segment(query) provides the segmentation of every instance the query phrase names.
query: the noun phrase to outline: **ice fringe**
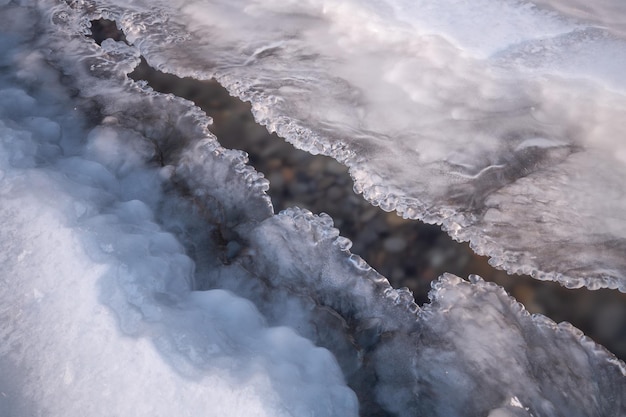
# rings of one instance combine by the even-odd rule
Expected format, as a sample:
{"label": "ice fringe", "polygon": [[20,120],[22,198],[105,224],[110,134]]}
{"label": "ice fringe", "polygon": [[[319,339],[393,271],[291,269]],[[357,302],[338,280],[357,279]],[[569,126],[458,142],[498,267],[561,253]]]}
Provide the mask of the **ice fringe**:
{"label": "ice fringe", "polygon": [[492,264],[511,273],[529,274],[541,280],[556,280],[567,287],[610,288],[626,291],[624,204],[625,149],[623,145],[626,80],[621,63],[625,58],[626,33],[614,19],[625,11],[615,0],[577,9],[560,0],[539,1],[485,0],[475,3],[421,0],[279,2],[247,0],[180,2],[152,2],[150,7],[127,7],[121,2],[103,0],[80,3],[89,18],[106,17],[116,21],[152,66],[165,72],[202,79],[215,78],[232,94],[251,102],[256,120],[303,150],[328,155],[349,166],[357,191],[374,204],[412,218],[441,225],[454,239],[470,242],[474,251],[492,258]]}

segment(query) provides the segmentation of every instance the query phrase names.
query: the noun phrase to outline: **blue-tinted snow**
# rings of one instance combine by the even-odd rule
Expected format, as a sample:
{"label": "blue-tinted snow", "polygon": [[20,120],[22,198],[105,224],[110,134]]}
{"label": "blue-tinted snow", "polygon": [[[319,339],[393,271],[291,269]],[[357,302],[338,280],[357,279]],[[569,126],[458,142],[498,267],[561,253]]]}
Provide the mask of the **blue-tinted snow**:
{"label": "blue-tinted snow", "polygon": [[[241,152],[223,150],[206,130],[208,119],[182,100],[152,94],[122,82],[108,80],[103,74],[123,75],[124,54],[109,56],[87,38],[70,39],[60,34],[30,38],[28,20],[22,19],[21,25],[1,38],[9,43],[0,52],[5,71],[0,82],[0,220],[4,226],[0,232],[0,323],[0,366],[0,413],[7,417],[31,415],[66,416],[116,416],[229,415],[277,416],[300,415],[357,415],[356,396],[348,387],[333,355],[286,327],[271,326],[251,302],[221,289],[193,292],[195,267],[179,240],[165,228],[159,216],[166,193],[163,183],[182,182],[188,170],[200,182],[210,180],[218,184],[194,188],[187,197],[200,209],[210,199],[204,192],[213,192],[235,223],[253,222],[272,214],[268,199],[263,192],[267,182],[246,165]],[[177,165],[153,163],[159,150],[169,150]],[[9,5],[0,16],[12,19],[28,10]],[[167,148],[169,139],[179,148],[189,145],[189,157]],[[72,68],[68,68],[63,79],[57,65],[75,57]],[[184,212],[166,219],[171,229]],[[26,14],[37,24],[37,13]],[[79,88],[81,97],[70,98]],[[57,54],[67,47],[67,57]],[[177,121],[188,128],[176,129]],[[224,221],[224,227],[236,227]]]}

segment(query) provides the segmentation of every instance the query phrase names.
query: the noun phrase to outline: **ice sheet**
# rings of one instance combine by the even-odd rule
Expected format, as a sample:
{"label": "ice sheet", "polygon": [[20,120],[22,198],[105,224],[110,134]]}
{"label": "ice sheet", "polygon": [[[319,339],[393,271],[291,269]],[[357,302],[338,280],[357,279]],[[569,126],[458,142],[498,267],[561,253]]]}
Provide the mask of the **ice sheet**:
{"label": "ice sheet", "polygon": [[332,156],[349,166],[358,191],[374,204],[409,217],[441,224],[456,239],[470,241],[475,251],[493,257],[493,264],[510,272],[529,273],[538,278],[556,280],[570,287],[611,287],[626,291],[623,258],[624,228],[624,133],[626,38],[620,24],[624,9],[616,0],[589,5],[551,1],[487,0],[478,2],[389,0],[385,1],[206,1],[133,3],[102,1],[83,8],[93,18],[103,16],[116,20],[129,39],[154,67],[167,72],[204,79],[215,76],[230,92],[252,102],[256,119],[302,149]]}

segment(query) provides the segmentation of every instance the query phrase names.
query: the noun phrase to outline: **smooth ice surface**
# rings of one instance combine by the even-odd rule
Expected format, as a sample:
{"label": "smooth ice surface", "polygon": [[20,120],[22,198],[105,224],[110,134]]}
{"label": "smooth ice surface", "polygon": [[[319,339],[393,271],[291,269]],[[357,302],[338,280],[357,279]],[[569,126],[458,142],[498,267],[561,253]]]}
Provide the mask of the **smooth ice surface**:
{"label": "smooth ice surface", "polygon": [[[23,0],[0,5],[0,323],[0,415],[9,417],[136,416],[523,416],[613,416],[626,414],[626,365],[565,323],[558,325],[541,316],[532,316],[498,287],[471,276],[469,282],[447,274],[434,284],[430,303],[420,310],[407,289],[396,289],[354,253],[328,217],[293,208],[275,215],[266,192],[269,183],[248,165],[245,153],[222,148],[205,127],[211,121],[188,101],[157,93],[125,76],[138,64],[141,48],[109,39],[98,46],[89,36],[89,19],[103,16],[124,21],[132,42],[144,45],[151,59],[171,60],[169,53],[149,52],[153,36],[138,36],[150,25],[160,28],[163,44],[192,42],[194,37],[170,26],[177,24],[162,11],[137,3],[128,15],[115,6],[105,11],[80,3]],[[561,148],[553,139],[535,136],[516,143],[516,150]],[[296,31],[309,24],[318,4],[310,3],[298,22],[280,29]],[[223,25],[242,11],[234,5],[211,18]],[[287,3],[248,6],[248,13],[262,13],[269,6],[282,9]],[[252,61],[274,54],[260,49]],[[292,3],[291,15],[308,4]],[[340,132],[339,126],[324,125],[328,132]],[[189,53],[182,45],[173,51]]]}
{"label": "smooth ice surface", "polygon": [[626,83],[626,12],[620,0],[593,2],[549,0],[412,1],[402,0],[314,0],[300,1],[210,0],[132,3],[105,0],[85,2],[80,9],[93,18],[103,16],[116,20],[129,39],[156,69],[199,78],[215,77],[233,93],[252,102],[256,119],[304,150],[331,155],[349,166],[358,191],[373,203],[406,216],[440,224],[457,240],[469,240],[475,251],[491,256],[493,264],[510,272],[528,273],[540,279],[556,280],[569,287],[611,287],[626,291],[626,223],[624,123]]}

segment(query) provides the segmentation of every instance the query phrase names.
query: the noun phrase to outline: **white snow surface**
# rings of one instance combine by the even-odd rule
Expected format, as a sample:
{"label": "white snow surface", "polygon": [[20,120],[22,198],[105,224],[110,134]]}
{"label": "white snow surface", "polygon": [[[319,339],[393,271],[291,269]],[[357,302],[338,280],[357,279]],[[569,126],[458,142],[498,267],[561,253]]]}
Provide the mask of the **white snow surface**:
{"label": "white snow surface", "polygon": [[[435,19],[443,12],[435,7],[427,19],[432,25],[420,29],[408,3],[237,2],[166,3],[65,2],[25,0],[0,3],[0,246],[0,416],[140,416],[605,416],[626,415],[626,365],[568,324],[556,324],[541,316],[531,316],[499,287],[471,276],[469,282],[447,274],[434,283],[430,304],[418,309],[407,289],[397,290],[349,249],[350,241],[339,236],[329,217],[294,208],[275,215],[266,193],[268,182],[248,165],[244,153],[222,148],[205,127],[211,121],[188,101],[158,93],[126,76],[144,54],[155,66],[200,77],[216,75],[232,89],[255,100],[256,115],[308,149],[332,153],[352,166],[355,177],[369,173],[385,187],[395,187],[391,172],[376,170],[390,161],[380,149],[400,152],[402,143],[416,144],[410,136],[378,135],[378,128],[411,133],[410,110],[401,106],[386,120],[374,120],[368,104],[377,93],[390,105],[406,99],[404,90],[422,94],[404,81],[389,89],[375,83],[359,93],[352,83],[369,83],[366,62],[392,83],[411,74],[415,57],[404,52],[404,65],[390,46],[408,47],[407,38],[430,48],[424,62],[440,57],[439,73],[446,74],[450,57],[468,66],[456,70],[462,92],[468,76],[482,74],[484,56],[502,51],[502,42],[525,41],[523,27],[535,17],[543,19],[546,36],[574,30],[582,23],[515,2],[502,4],[501,16],[519,15],[519,25],[502,29],[501,40],[482,47],[481,35],[466,39]],[[537,158],[542,169],[552,167],[540,157],[550,151],[566,163],[592,164],[615,148],[613,142],[570,155],[568,138],[532,135],[510,140],[510,151]],[[418,154],[433,164],[452,148],[460,178],[480,178],[498,167],[475,167],[471,152],[460,152],[461,139],[440,144],[432,134],[443,121],[436,96],[422,125],[432,150]],[[100,47],[89,36],[89,20],[104,16],[119,21],[132,44],[107,40]],[[498,207],[521,202],[533,207],[551,202],[535,199],[538,183],[525,177],[508,185],[522,188],[513,200],[491,194],[484,201],[499,200]],[[620,93],[585,84],[590,95],[604,93],[607,107],[619,111]],[[593,167],[593,171],[611,186],[618,163]],[[311,99],[308,117],[297,122],[286,108],[300,113],[305,103],[289,101],[295,96]],[[596,186],[592,177],[573,180],[554,167],[553,174],[584,189]],[[502,214],[491,208],[482,216],[510,233]],[[275,55],[285,48],[302,59],[289,67]],[[302,95],[305,87],[340,89],[324,97]],[[375,201],[391,209],[396,202],[371,197],[375,189],[361,181],[359,186]],[[255,82],[279,85],[283,93],[250,84],[255,70]],[[353,113],[332,112],[340,98]],[[621,229],[619,217],[608,217],[606,228]],[[229,25],[249,18],[247,30],[233,30]],[[572,195],[573,209],[594,211]],[[321,54],[320,36],[337,55]],[[482,136],[496,156],[501,143]],[[375,59],[384,43],[391,60]],[[503,66],[510,92],[517,83]],[[214,33],[212,50],[204,42],[209,31]],[[431,195],[443,183],[432,179]],[[267,25],[279,16],[284,26]],[[576,256],[593,261],[593,252]],[[615,210],[611,198],[603,209]],[[293,78],[277,78],[290,70]],[[481,127],[467,122],[464,130]],[[452,175],[440,166],[439,175]]]}

